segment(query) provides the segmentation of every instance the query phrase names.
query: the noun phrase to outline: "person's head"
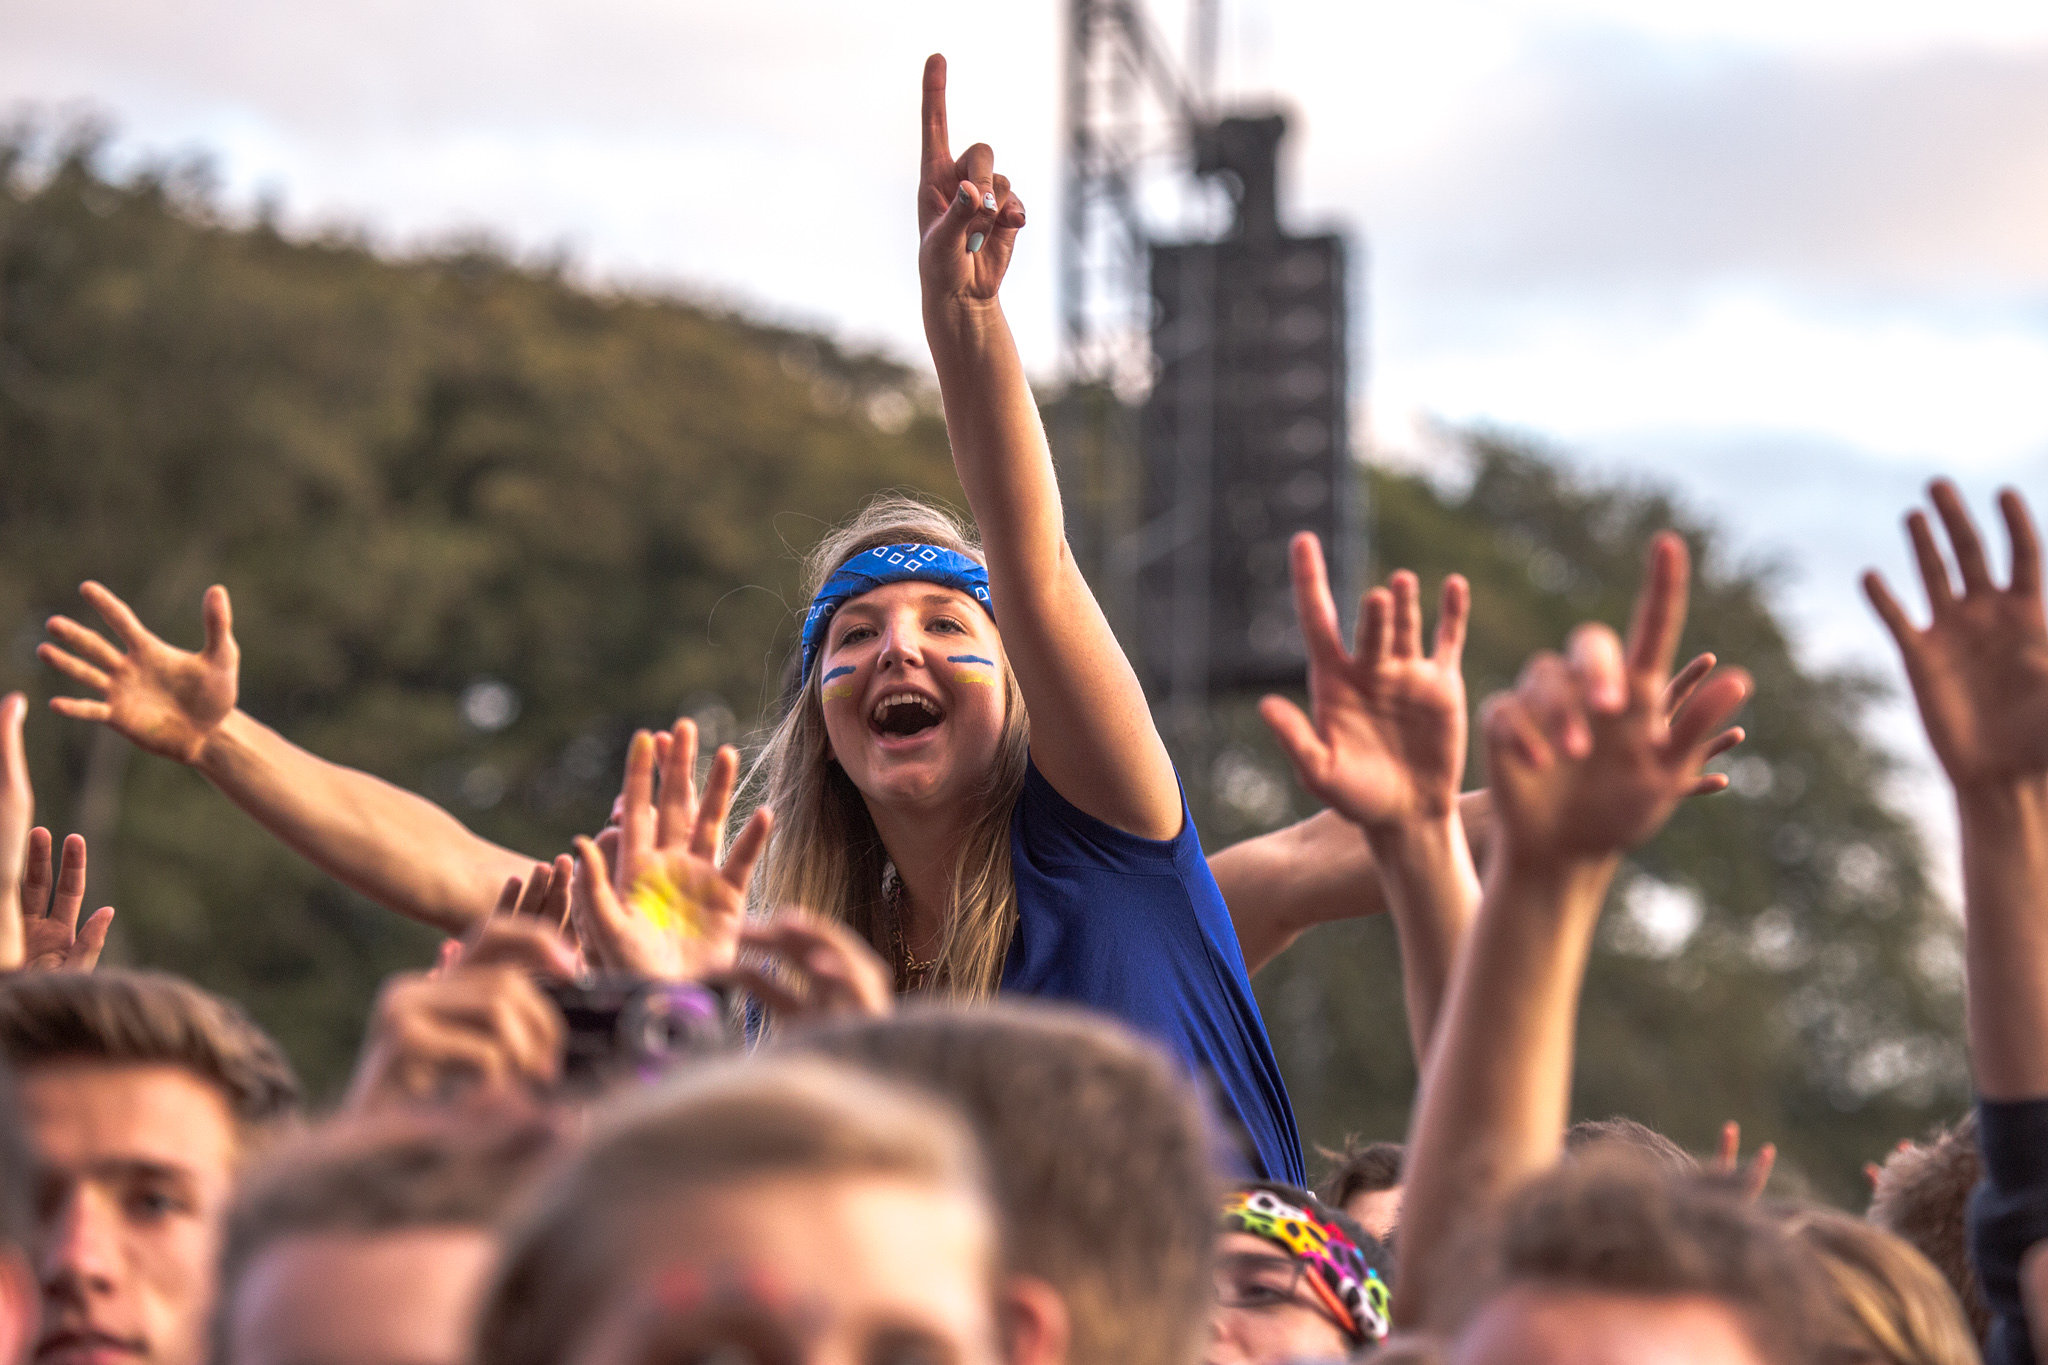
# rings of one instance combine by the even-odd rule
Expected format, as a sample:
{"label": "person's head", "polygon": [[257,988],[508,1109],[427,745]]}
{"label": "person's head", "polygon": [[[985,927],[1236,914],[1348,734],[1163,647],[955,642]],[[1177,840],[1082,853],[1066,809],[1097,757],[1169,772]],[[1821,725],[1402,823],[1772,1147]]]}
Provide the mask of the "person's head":
{"label": "person's head", "polygon": [[1216,1295],[1207,1365],[1286,1365],[1290,1362],[1345,1359],[1388,1336],[1390,1329],[1390,1289],[1381,1272],[1388,1259],[1381,1245],[1346,1215],[1297,1187],[1256,1181],[1234,1190],[1224,1204],[1214,1283]]}
{"label": "person's head", "polygon": [[1975,1365],[1979,1358],[1977,1342],[1950,1287],[1927,1259],[1904,1241],[1866,1221],[1831,1209],[1801,1209],[1787,1216],[1786,1227],[1796,1239],[1816,1254],[1841,1311],[1833,1358],[1868,1365]]}
{"label": "person's head", "polygon": [[466,1113],[424,1113],[337,1120],[272,1154],[244,1182],[226,1221],[213,1332],[214,1365],[460,1365],[467,1360],[476,1306],[496,1250],[496,1224],[561,1142],[560,1125],[531,1114]]}
{"label": "person's head", "polygon": [[1199,1094],[1171,1058],[1111,1020],[1069,1007],[1007,1000],[973,1008],[926,1006],[790,1039],[783,1046],[840,1059],[944,1097],[961,1112],[978,1135],[1007,1225],[1012,1267],[1049,1282],[1066,1301],[1073,1365],[1188,1365],[1203,1349],[1216,1211],[1223,1190],[1213,1173],[1217,1148]]}
{"label": "person's head", "polygon": [[214,1288],[219,1228],[238,1168],[296,1114],[299,1087],[280,1049],[234,1006],[172,976],[102,969],[96,973],[36,973],[0,980],[0,1055],[14,1069],[36,1167],[37,1210],[33,1257],[41,1287],[43,1316],[36,1365],[118,1360],[187,1365],[202,1358]]}
{"label": "person's head", "polygon": [[5,1066],[0,1066],[0,1362],[20,1361],[35,1336],[38,1317],[38,1293],[28,1257],[34,1233],[34,1183],[33,1160],[12,1078]]}
{"label": "person's head", "polygon": [[1334,1163],[1318,1191],[1322,1200],[1347,1214],[1375,1239],[1388,1244],[1399,1223],[1405,1148],[1399,1143],[1380,1141],[1363,1144],[1349,1142],[1341,1153],[1325,1153]]}
{"label": "person's head", "polygon": [[1570,1161],[1518,1192],[1479,1244],[1472,1288],[1457,1317],[1446,1353],[1447,1365],[1618,1365],[1653,1360],[1702,1365],[1806,1365],[1831,1329],[1833,1310],[1814,1257],[1756,1205],[1706,1180],[1674,1177],[1637,1154],[1609,1150]]}
{"label": "person's head", "polygon": [[851,925],[888,954],[892,913],[883,894],[884,851],[877,836],[876,810],[959,827],[954,903],[931,985],[978,998],[993,993],[1015,923],[1015,891],[1009,860],[1009,818],[1026,771],[1029,720],[989,610],[979,548],[961,522],[938,508],[904,497],[880,498],[818,544],[807,562],[805,640],[790,701],[754,769],[763,800],[775,809],[778,824],[755,885],[761,905],[797,904]]}
{"label": "person's head", "polygon": [[1990,1316],[1969,1257],[1966,1218],[1969,1196],[1981,1177],[1982,1167],[1977,1142],[1974,1112],[1954,1126],[1938,1132],[1925,1142],[1903,1145],[1884,1164],[1876,1176],[1868,1217],[1873,1223],[1911,1244],[1943,1275],[1960,1302],[1976,1338],[1982,1342],[1989,1330]]}
{"label": "person's head", "polygon": [[1064,1340],[1057,1297],[1047,1287],[1012,1276],[1004,1263],[1001,1227],[978,1152],[963,1122],[935,1100],[821,1059],[779,1057],[709,1064],[634,1096],[601,1120],[585,1145],[510,1224],[479,1320],[475,1358],[497,1365],[627,1365],[654,1359],[710,1359],[723,1350],[776,1361],[931,1359],[966,1365],[1054,1365]]}
{"label": "person's head", "polygon": [[1698,1173],[1701,1167],[1693,1156],[1671,1139],[1635,1120],[1620,1116],[1597,1120],[1580,1120],[1567,1129],[1564,1142],[1567,1159],[1580,1159],[1589,1155],[1625,1151],[1645,1160],[1672,1176],[1684,1177]]}

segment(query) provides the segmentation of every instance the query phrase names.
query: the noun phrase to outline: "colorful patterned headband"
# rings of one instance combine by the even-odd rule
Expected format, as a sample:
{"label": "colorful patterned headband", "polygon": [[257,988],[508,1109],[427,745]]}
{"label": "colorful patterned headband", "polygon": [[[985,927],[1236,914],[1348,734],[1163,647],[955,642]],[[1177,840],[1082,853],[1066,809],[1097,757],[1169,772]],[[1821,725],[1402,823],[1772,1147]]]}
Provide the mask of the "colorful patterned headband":
{"label": "colorful patterned headband", "polygon": [[846,602],[879,587],[903,581],[929,582],[968,593],[994,619],[986,568],[974,559],[943,547],[921,544],[896,544],[869,549],[850,558],[829,577],[813,599],[805,617],[801,635],[801,679],[807,682],[833,616]]}
{"label": "colorful patterned headband", "polygon": [[1264,1188],[1252,1187],[1235,1192],[1224,1204],[1223,1229],[1242,1232],[1268,1241],[1307,1265],[1313,1273],[1306,1279],[1319,1302],[1359,1345],[1384,1339],[1390,1332],[1390,1291],[1359,1246],[1345,1231],[1307,1206],[1293,1203]]}

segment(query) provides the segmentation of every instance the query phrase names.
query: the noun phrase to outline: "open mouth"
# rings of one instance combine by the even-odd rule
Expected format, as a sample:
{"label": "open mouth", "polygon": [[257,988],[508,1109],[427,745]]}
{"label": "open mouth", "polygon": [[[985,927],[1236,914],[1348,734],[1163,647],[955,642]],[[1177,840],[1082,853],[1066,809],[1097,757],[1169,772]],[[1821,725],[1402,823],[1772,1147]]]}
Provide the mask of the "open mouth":
{"label": "open mouth", "polygon": [[881,736],[908,737],[920,734],[938,725],[944,718],[944,711],[934,700],[913,692],[903,691],[886,695],[876,702],[870,713],[870,725]]}

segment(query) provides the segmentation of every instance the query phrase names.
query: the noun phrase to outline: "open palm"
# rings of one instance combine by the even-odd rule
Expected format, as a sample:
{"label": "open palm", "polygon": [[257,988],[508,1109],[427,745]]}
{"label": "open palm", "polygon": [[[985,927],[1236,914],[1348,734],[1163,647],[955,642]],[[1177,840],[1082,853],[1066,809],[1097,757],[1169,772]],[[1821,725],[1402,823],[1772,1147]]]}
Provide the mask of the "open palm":
{"label": "open palm", "polygon": [[1514,691],[1490,699],[1483,715],[1496,817],[1507,844],[1522,855],[1564,860],[1605,857],[1635,847],[1659,830],[1681,800],[1699,789],[1702,765],[1722,742],[1716,736],[1749,696],[1750,680],[1739,668],[1718,672],[1702,682],[1672,716],[1670,670],[1688,607],[1689,561],[1683,540],[1664,532],[1651,543],[1648,573],[1625,646],[1606,625],[1584,625],[1574,632],[1566,657],[1545,653],[1530,661]]}
{"label": "open palm", "polygon": [[1931,744],[1954,783],[1962,787],[2048,771],[2048,621],[2044,621],[2040,549],[2032,520],[2019,493],[2007,489],[1999,500],[2012,545],[2011,585],[2001,590],[1993,581],[1978,532],[1954,485],[1943,479],[1932,485],[1931,495],[1953,547],[1963,591],[1956,594],[1927,516],[1917,509],[1908,517],[1908,527],[1933,617],[1926,630],[1915,629],[1880,574],[1865,574],[1865,590],[1898,644]]}
{"label": "open palm", "polygon": [[1291,546],[1296,604],[1308,652],[1310,715],[1280,697],[1266,697],[1261,709],[1309,792],[1369,831],[1416,820],[1446,817],[1455,805],[1467,750],[1467,718],[1461,659],[1469,607],[1469,588],[1460,576],[1446,578],[1433,651],[1423,655],[1419,584],[1413,573],[1397,572],[1386,587],[1373,589],[1362,602],[1355,652],[1344,649],[1319,541],[1305,532]]}
{"label": "open palm", "polygon": [[611,866],[594,840],[578,840],[581,868],[572,894],[571,915],[586,956],[598,970],[668,980],[692,980],[730,969],[736,960],[752,871],[766,843],[772,819],[765,808],[755,811],[721,862],[717,846],[737,786],[738,752],[727,745],[716,752],[701,800],[694,779],[698,735],[693,721],[682,720],[672,733],[656,794],[657,746],[653,734],[638,733],[629,749],[615,861]]}
{"label": "open palm", "polygon": [[126,603],[99,583],[86,582],[80,590],[119,639],[121,648],[67,616],[52,617],[46,626],[57,643],[42,643],[37,652],[44,662],[100,695],[98,699],[60,697],[51,699],[51,709],[69,717],[104,723],[144,750],[187,764],[197,763],[210,736],[233,709],[237,700],[239,655],[232,631],[231,605],[224,587],[209,587],[204,599],[205,647],[197,653],[176,649],[150,631]]}

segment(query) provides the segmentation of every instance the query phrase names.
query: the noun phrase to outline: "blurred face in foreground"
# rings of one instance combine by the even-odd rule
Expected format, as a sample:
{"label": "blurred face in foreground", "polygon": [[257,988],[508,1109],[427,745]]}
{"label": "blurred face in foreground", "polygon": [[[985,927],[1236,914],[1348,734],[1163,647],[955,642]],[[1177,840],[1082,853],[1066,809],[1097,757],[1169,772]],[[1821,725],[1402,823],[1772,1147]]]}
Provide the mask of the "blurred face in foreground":
{"label": "blurred face in foreground", "polygon": [[1493,1299],[1456,1340],[1448,1354],[1448,1365],[1768,1365],[1734,1310],[1720,1300],[1699,1295],[1641,1296],[1569,1290],[1557,1291],[1518,1284]]}
{"label": "blurred face in foreground", "polygon": [[211,1085],[177,1066],[63,1063],[30,1068],[18,1080],[22,1106],[38,1160],[36,1269],[43,1292],[43,1319],[34,1365],[191,1365],[203,1358],[220,1224],[230,1193],[238,1154],[237,1132],[225,1100]]}
{"label": "blurred face in foreground", "polygon": [[565,1365],[673,1365],[712,1360],[759,1365],[993,1365],[1005,1359],[998,1316],[992,1221],[985,1207],[964,1194],[892,1176],[756,1178],[670,1197],[649,1215],[626,1264],[648,1269],[600,1309]]}
{"label": "blurred face in foreground", "polygon": [[271,1244],[248,1265],[234,1291],[224,1323],[228,1365],[464,1365],[474,1314],[496,1248],[483,1230],[451,1227],[357,1234],[339,1233],[287,1236]]}
{"label": "blurred face in foreground", "polygon": [[817,664],[819,693],[831,754],[869,802],[896,808],[955,806],[978,793],[998,755],[1005,722],[1004,656],[993,620],[967,593],[930,583],[913,581],[884,585],[846,602],[834,616]]}
{"label": "blurred face in foreground", "polygon": [[1353,1352],[1348,1336],[1318,1303],[1303,1278],[1309,1273],[1306,1264],[1263,1239],[1241,1231],[1226,1233],[1219,1239],[1215,1269],[1216,1299],[1210,1344],[1205,1357],[1206,1365],[1285,1365],[1289,1362],[1342,1361]]}

